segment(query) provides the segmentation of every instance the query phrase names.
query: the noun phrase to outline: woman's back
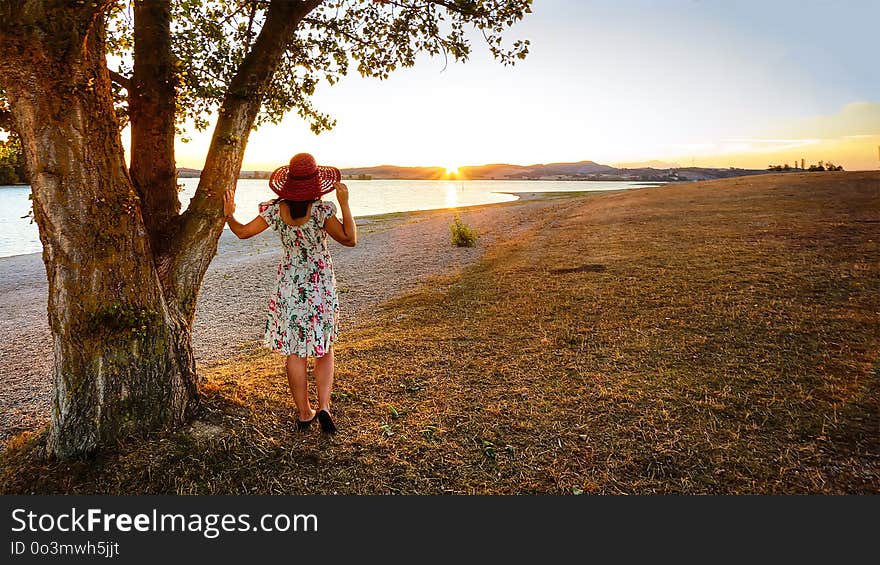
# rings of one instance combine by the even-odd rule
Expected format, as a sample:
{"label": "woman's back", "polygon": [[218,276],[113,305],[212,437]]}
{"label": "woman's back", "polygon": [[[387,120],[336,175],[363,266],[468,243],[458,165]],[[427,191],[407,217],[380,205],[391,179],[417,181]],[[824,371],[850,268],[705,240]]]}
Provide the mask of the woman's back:
{"label": "woman's back", "polygon": [[287,210],[282,210],[283,200],[260,203],[260,214],[271,228],[278,233],[286,253],[292,262],[304,267],[310,262],[319,259],[329,262],[329,253],[327,245],[327,233],[323,228],[327,218],[335,215],[335,206],[332,202],[322,201],[316,201],[310,207],[306,220],[294,225],[287,222],[300,220],[291,217]]}

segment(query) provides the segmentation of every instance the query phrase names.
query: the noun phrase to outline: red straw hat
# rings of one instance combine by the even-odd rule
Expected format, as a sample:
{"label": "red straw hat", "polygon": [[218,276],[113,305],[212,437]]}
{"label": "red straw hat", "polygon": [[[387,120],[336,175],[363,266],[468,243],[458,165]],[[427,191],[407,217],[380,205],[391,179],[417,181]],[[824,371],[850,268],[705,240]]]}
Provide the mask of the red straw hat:
{"label": "red straw hat", "polygon": [[341,174],[338,168],[326,166],[318,166],[313,156],[307,153],[299,153],[291,158],[288,166],[281,166],[273,172],[269,181],[270,188],[283,199],[295,201],[306,201],[319,199],[321,195],[328,193],[335,188],[335,183],[341,181]]}

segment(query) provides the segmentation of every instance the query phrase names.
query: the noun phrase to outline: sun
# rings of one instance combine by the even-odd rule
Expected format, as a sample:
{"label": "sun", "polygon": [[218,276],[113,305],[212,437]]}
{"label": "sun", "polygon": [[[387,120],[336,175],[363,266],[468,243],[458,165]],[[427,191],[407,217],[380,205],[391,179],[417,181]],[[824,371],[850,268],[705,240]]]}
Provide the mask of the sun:
{"label": "sun", "polygon": [[447,165],[445,166],[446,172],[446,176],[449,177],[457,176],[459,173],[459,167],[456,165]]}

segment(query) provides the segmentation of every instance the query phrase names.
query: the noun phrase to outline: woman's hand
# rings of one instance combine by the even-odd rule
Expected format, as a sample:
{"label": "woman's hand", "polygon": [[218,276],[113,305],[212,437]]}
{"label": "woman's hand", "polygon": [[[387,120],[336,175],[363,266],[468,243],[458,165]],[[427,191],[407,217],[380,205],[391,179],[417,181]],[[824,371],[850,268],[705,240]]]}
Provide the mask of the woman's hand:
{"label": "woman's hand", "polygon": [[328,217],[325,222],[324,227],[328,234],[341,244],[347,246],[354,247],[357,242],[357,227],[348,204],[349,198],[349,191],[346,185],[338,181],[334,186],[337,192],[336,196],[340,206],[343,218],[341,223],[335,216]]}
{"label": "woman's hand", "polygon": [[228,189],[224,194],[224,203],[223,208],[225,217],[228,218],[234,214],[236,207],[234,199],[234,189]]}
{"label": "woman's hand", "polygon": [[261,215],[257,215],[253,220],[246,224],[242,224],[235,219],[233,215],[236,209],[236,205],[234,199],[234,189],[227,189],[223,195],[223,209],[226,222],[233,233],[240,239],[246,239],[254,236],[260,233],[270,226]]}
{"label": "woman's hand", "polygon": [[349,191],[347,186],[340,182],[334,184],[337,194],[337,200],[341,206],[347,206],[349,199]]}

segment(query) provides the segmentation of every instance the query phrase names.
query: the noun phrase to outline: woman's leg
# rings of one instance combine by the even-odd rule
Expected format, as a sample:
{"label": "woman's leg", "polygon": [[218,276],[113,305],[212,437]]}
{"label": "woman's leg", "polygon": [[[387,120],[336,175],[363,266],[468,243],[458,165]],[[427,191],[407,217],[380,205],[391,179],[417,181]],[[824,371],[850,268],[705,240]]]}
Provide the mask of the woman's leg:
{"label": "woman's leg", "polygon": [[330,346],[324,356],[315,358],[314,368],[314,372],[318,397],[319,410],[325,410],[330,413],[330,399],[332,390],[334,369],[334,348]]}
{"label": "woman's leg", "polygon": [[286,361],[286,370],[289,384],[297,410],[299,420],[303,421],[310,420],[314,417],[314,413],[310,405],[308,393],[307,368],[307,358],[294,355],[288,355]]}

